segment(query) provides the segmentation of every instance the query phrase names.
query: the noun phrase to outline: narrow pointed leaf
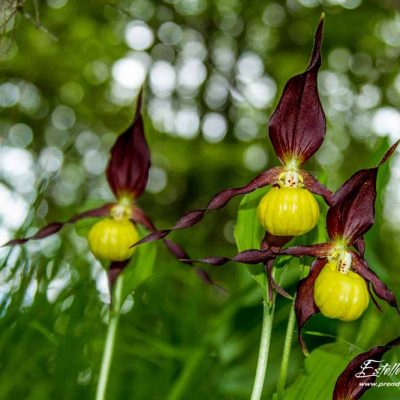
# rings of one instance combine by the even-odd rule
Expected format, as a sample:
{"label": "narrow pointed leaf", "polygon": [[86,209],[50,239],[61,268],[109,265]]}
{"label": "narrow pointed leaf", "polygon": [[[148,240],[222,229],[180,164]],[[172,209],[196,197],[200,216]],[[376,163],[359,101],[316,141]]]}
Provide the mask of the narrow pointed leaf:
{"label": "narrow pointed leaf", "polygon": [[327,259],[318,259],[313,262],[309,275],[305,278],[299,281],[295,303],[295,310],[298,329],[298,337],[299,343],[304,353],[309,354],[305,343],[301,335],[302,329],[307,321],[315,314],[320,311],[319,310],[314,301],[314,284],[319,274],[327,262]]}
{"label": "narrow pointed leaf", "polygon": [[352,267],[358,274],[371,283],[374,293],[380,298],[385,301],[391,306],[399,310],[396,298],[392,291],[388,289],[384,282],[382,282],[379,278],[369,267],[366,261],[356,254],[357,253],[352,252]]}
{"label": "narrow pointed leaf", "polygon": [[358,400],[371,387],[370,384],[376,382],[376,374],[372,374],[380,365],[383,356],[386,352],[395,347],[400,345],[400,336],[385,345],[381,346],[377,346],[366,352],[360,354],[352,360],[341,374],[338,379],[335,386],[333,396],[333,400]]}
{"label": "narrow pointed leaf", "polygon": [[206,212],[219,209],[225,206],[230,200],[236,196],[246,194],[258,189],[274,183],[276,182],[282,169],[281,167],[276,167],[262,173],[251,181],[250,183],[238,188],[226,189],[220,192],[213,197],[205,208],[190,212],[182,216],[179,220],[172,228],[151,233],[134,244],[132,245],[137,245],[161,239],[168,235],[171,231],[179,229],[185,229],[193,226],[202,220]]}
{"label": "narrow pointed leaf", "polygon": [[321,18],[315,34],[315,39],[314,46],[310,62],[305,72],[299,75],[293,77],[287,82],[279,103],[270,120],[269,129],[269,136],[274,148],[275,152],[283,164],[295,158],[301,164],[310,158],[318,149],[322,143],[325,135],[326,125],[325,117],[319,97],[317,85],[317,75],[321,62],[321,50],[324,20]]}
{"label": "narrow pointed leaf", "polygon": [[136,113],[132,125],[122,134],[117,139],[111,150],[111,157],[106,172],[107,179],[111,189],[117,198],[125,195],[137,198],[143,193],[148,180],[148,175],[150,164],[150,154],[144,134],[144,126],[142,117],[140,113],[141,101],[141,95],[138,101]]}
{"label": "narrow pointed leaf", "polygon": [[64,225],[69,224],[73,224],[82,219],[87,218],[108,216],[113,205],[114,204],[108,203],[97,208],[83,212],[72,217],[68,220],[64,222],[57,222],[51,223],[42,228],[37,232],[33,235],[29,237],[13,239],[2,246],[10,246],[23,244],[30,240],[39,240],[47,237],[57,233],[62,229]]}

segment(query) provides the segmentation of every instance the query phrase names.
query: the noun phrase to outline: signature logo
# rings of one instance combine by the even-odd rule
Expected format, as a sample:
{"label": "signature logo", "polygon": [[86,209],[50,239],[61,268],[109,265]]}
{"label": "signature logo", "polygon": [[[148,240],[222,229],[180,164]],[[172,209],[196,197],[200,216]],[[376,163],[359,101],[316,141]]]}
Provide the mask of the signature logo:
{"label": "signature logo", "polygon": [[392,365],[384,361],[385,360],[379,361],[381,360],[368,359],[363,362],[360,367],[360,371],[355,374],[355,377],[360,379],[370,377],[391,376],[395,376],[400,375],[400,363],[396,363]]}

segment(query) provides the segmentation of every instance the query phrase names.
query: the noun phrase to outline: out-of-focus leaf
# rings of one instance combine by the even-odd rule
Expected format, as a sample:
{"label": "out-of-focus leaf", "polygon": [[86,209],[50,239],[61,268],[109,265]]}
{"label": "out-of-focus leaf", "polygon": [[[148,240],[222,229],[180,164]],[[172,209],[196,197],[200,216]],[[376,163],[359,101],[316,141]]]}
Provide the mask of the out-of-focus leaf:
{"label": "out-of-focus leaf", "polygon": [[[150,243],[138,246],[129,265],[125,269],[123,273],[124,279],[124,283],[122,297],[122,301],[140,285],[146,281],[152,275],[157,255],[157,245]],[[146,231],[139,227],[138,228],[140,235],[143,236]]]}
{"label": "out-of-focus leaf", "polygon": [[[257,209],[260,199],[266,193],[268,189],[261,189],[244,196],[240,204],[234,231],[235,240],[239,251],[243,251],[249,249],[255,249],[260,248],[260,243],[264,234],[263,228],[259,222],[257,214]],[[258,265],[247,267],[257,282],[265,292],[266,284],[264,268],[258,264]]]}
{"label": "out-of-focus leaf", "polygon": [[336,343],[331,343],[322,346],[310,353],[310,356],[305,359],[305,370],[287,390],[285,394],[285,400],[296,400],[303,399],[312,400],[331,399],[336,380],[347,364],[354,356],[356,352],[350,350],[348,345]]}

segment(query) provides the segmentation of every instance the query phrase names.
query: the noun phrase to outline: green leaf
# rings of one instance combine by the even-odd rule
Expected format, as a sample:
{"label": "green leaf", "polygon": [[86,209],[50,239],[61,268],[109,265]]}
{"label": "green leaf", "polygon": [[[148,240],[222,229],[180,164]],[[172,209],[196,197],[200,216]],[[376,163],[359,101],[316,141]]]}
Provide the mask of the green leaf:
{"label": "green leaf", "polygon": [[[131,261],[124,271],[123,289],[122,296],[122,301],[124,301],[128,295],[138,288],[137,287],[143,283],[152,275],[157,255],[157,246],[153,243],[147,243],[137,247]],[[143,237],[147,232],[143,229],[137,226],[140,236]]]}
{"label": "green leaf", "polygon": [[[239,251],[243,251],[249,249],[256,249],[260,248],[260,243],[264,235],[264,231],[257,217],[257,208],[262,196],[264,196],[268,189],[261,189],[244,196],[240,204],[234,231],[235,240]],[[253,277],[260,286],[264,294],[266,294],[266,279],[264,269],[260,264],[253,266],[249,266],[248,268]]]}
{"label": "green leaf", "polygon": [[335,383],[338,377],[345,368],[349,362],[357,353],[355,349],[350,350],[348,345],[340,343],[331,343],[322,346],[311,352],[310,356],[305,359],[305,370],[285,392],[285,400],[294,400],[303,399],[312,400],[331,399]]}

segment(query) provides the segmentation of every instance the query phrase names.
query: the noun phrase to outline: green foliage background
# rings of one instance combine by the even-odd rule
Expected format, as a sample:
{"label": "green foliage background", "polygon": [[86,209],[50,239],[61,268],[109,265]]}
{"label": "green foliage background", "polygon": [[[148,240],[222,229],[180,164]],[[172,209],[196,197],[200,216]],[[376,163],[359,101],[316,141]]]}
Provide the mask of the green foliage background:
{"label": "green foliage background", "polygon": [[[195,31],[206,52],[203,62],[208,76],[203,84],[188,94],[176,88],[171,95],[175,109],[187,104],[195,108],[200,120],[211,109],[224,117],[228,127],[224,139],[213,144],[201,134],[189,139],[156,125],[150,106],[146,111],[146,132],[153,160],[152,186],[139,202],[159,227],[168,227],[185,211],[203,206],[215,191],[248,182],[259,171],[277,163],[266,135],[268,119],[288,78],[304,69],[311,49],[313,31],[322,11],[327,13],[320,88],[328,122],[327,141],[307,167],[319,176],[333,191],[357,169],[374,165],[399,133],[400,123],[395,110],[400,106],[399,61],[400,14],[398,1],[344,1],[290,0],[284,2],[224,0],[104,1],[53,0],[23,2],[23,9],[15,9],[17,2],[8,0],[1,5],[0,152],[0,227],[3,240],[29,232],[50,221],[62,220],[110,196],[102,171],[89,169],[91,145],[97,150],[95,162],[103,165],[115,136],[128,126],[133,113],[134,93],[124,102],[112,95],[116,61],[138,52],[128,48],[123,32],[131,21],[144,20],[155,33],[168,20],[182,29]],[[261,318],[261,293],[245,266],[231,264],[208,270],[216,281],[228,289],[228,295],[202,283],[191,268],[175,261],[160,244],[153,244],[157,259],[147,265],[154,273],[128,295],[121,318],[108,391],[109,399],[249,399],[256,364]],[[99,288],[103,271],[88,251],[83,235],[88,228],[82,223],[75,228],[68,226],[58,236],[14,250],[0,249],[0,399],[86,399],[94,397],[106,328],[108,297]],[[329,399],[334,380],[354,354],[399,336],[400,324],[396,313],[383,304],[381,313],[371,305],[361,320],[346,324],[316,316],[306,327],[306,340],[311,350],[317,349],[307,362],[294,342],[288,377],[288,399]],[[399,226],[392,213],[398,206],[398,161],[395,167],[383,166],[379,176],[380,196],[377,203],[377,223],[367,235],[367,260],[380,277],[399,295]],[[236,251],[233,232],[240,200],[234,200],[223,210],[211,214],[194,229],[173,234],[193,258],[209,255],[233,255]],[[240,74],[233,68],[223,72],[212,55],[221,39],[231,49],[235,59],[247,51],[258,56],[267,75],[278,87],[270,102],[258,107],[245,94]],[[275,391],[290,301],[278,298],[264,399],[271,399]],[[22,191],[18,162],[10,170],[4,161],[12,149],[21,149],[32,158],[34,178]],[[212,108],[207,101],[207,82],[214,75],[223,75],[231,90],[224,104]],[[30,209],[21,227],[7,223],[6,192],[22,197]],[[161,41],[156,35],[153,46],[142,52],[173,64],[183,57],[179,43],[157,54],[151,51]],[[293,294],[301,271],[297,262],[286,267],[284,286]],[[59,167],[50,172],[40,165],[46,147],[63,160]],[[370,390],[365,399],[398,399],[398,388]],[[257,122],[254,129],[237,134],[236,128],[244,117]],[[150,103],[159,93],[146,88],[146,103]],[[385,359],[395,363],[400,354],[392,350]],[[319,227],[310,237],[315,241],[324,228],[323,218]],[[83,131],[93,132],[85,144]],[[19,89],[19,98],[13,102],[15,87]],[[245,158],[260,158],[254,165]],[[378,110],[391,112],[377,117]]]}

